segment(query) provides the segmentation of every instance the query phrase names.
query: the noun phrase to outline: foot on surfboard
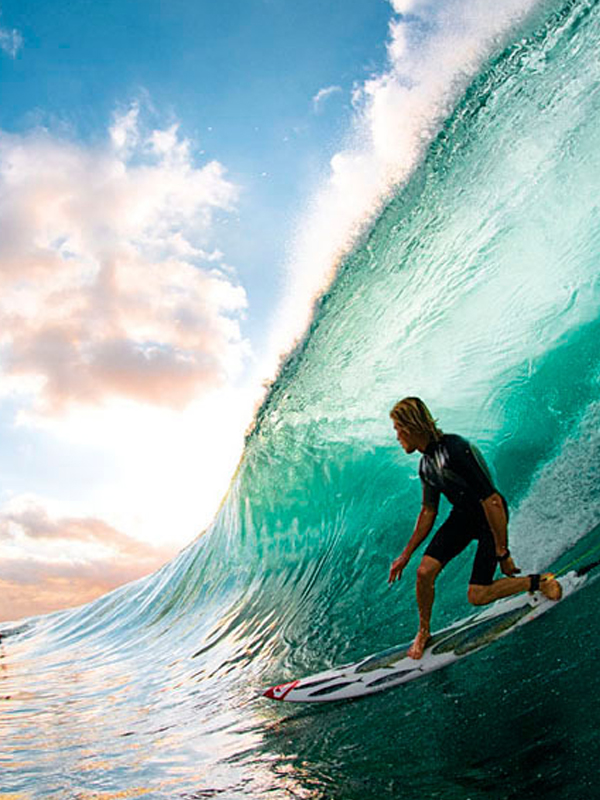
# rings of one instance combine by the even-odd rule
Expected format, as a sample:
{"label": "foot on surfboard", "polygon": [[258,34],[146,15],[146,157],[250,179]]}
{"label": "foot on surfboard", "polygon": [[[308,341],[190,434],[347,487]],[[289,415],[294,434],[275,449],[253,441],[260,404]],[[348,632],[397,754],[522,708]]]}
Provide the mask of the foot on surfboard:
{"label": "foot on surfboard", "polygon": [[419,630],[411,646],[407,652],[408,656],[416,660],[418,660],[422,658],[424,651],[431,637],[428,631]]}
{"label": "foot on surfboard", "polygon": [[547,598],[553,601],[557,601],[561,599],[562,595],[562,588],[560,584],[551,573],[545,573],[541,575],[531,575],[531,592],[538,590]]}
{"label": "foot on surfboard", "polygon": [[562,588],[560,584],[551,573],[546,573],[541,576],[540,585],[540,590],[548,599],[556,601],[560,600],[562,597]]}

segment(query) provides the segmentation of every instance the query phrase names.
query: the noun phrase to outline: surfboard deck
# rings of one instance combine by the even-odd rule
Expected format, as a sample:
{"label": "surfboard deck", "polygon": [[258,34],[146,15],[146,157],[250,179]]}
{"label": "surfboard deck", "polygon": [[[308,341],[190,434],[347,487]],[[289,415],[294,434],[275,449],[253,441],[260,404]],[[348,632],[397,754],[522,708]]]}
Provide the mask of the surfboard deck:
{"label": "surfboard deck", "polygon": [[373,694],[411,681],[457,661],[479,650],[545,613],[583,585],[588,577],[572,571],[558,579],[563,589],[563,598],[559,601],[550,601],[540,592],[520,594],[497,601],[483,610],[434,634],[421,659],[416,661],[406,655],[411,643],[399,645],[357,661],[310,676],[271,687],[262,694],[266,697],[278,701],[311,703],[350,699]]}

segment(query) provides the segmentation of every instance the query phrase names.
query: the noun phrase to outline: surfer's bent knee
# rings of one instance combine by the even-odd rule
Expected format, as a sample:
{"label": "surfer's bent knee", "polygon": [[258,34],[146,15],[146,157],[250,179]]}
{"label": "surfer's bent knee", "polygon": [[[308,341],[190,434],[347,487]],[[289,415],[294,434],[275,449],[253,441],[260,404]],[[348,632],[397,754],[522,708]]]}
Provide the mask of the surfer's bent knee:
{"label": "surfer's bent knee", "polygon": [[489,603],[489,587],[484,585],[470,584],[468,590],[468,600],[471,605],[485,605]]}

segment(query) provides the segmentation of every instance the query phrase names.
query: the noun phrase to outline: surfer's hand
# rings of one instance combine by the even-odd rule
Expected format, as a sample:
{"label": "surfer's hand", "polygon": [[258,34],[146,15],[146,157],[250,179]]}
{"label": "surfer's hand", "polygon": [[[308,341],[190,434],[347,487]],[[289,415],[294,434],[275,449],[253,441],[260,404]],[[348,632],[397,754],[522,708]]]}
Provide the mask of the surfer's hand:
{"label": "surfer's hand", "polygon": [[391,567],[388,580],[388,584],[391,584],[395,581],[400,579],[404,569],[408,563],[408,559],[403,555],[401,555],[393,561]]}
{"label": "surfer's hand", "polygon": [[511,556],[500,562],[500,568],[503,574],[510,577],[518,574],[522,571],[518,568],[517,568]]}

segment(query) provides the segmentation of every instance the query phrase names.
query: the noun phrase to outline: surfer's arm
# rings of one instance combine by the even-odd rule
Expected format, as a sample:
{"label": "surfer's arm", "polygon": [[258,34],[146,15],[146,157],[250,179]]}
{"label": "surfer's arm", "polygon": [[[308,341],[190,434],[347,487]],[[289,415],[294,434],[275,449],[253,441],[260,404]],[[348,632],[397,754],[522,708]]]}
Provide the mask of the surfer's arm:
{"label": "surfer's arm", "polygon": [[507,526],[508,522],[504,504],[500,495],[496,491],[489,496],[481,501],[484,512],[489,526],[493,534],[494,538],[496,554],[498,558],[505,556],[499,561],[502,572],[506,575],[513,575],[521,571],[515,565],[510,555],[506,556],[504,555],[509,552],[508,547],[508,541]]}
{"label": "surfer's arm", "polygon": [[501,496],[496,491],[481,502],[488,524],[494,536],[496,555],[500,557],[507,549],[507,518]]}
{"label": "surfer's arm", "polygon": [[400,578],[412,555],[429,534],[433,527],[437,514],[437,508],[430,506],[423,505],[420,512],[412,535],[402,553],[392,564],[389,576],[389,584]]}
{"label": "surfer's arm", "polygon": [[406,559],[407,564],[415,551],[430,533],[433,527],[437,514],[437,508],[423,505],[419,514],[413,533],[402,554]]}

